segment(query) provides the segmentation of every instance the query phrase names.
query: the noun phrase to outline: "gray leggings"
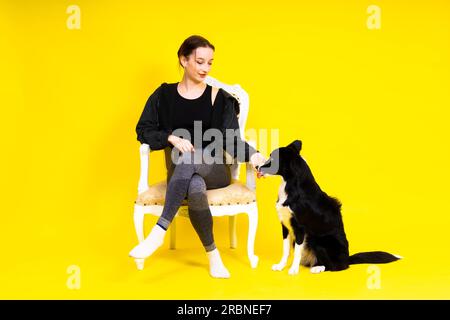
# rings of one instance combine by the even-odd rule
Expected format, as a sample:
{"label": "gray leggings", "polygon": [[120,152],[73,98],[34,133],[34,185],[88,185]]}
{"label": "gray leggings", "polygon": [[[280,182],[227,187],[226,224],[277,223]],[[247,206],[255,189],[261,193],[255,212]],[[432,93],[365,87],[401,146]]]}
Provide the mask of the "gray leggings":
{"label": "gray leggings", "polygon": [[[170,157],[170,152],[166,152],[166,160],[168,166],[167,189],[165,199],[165,204],[161,215],[156,224],[167,230],[178,210],[183,200],[187,197],[188,201],[188,211],[190,220],[200,239],[207,252],[214,250],[216,248],[213,236],[213,221],[208,202],[206,191],[208,189],[222,188],[230,184],[231,180],[231,176],[230,165],[222,163],[215,163],[209,164],[202,161],[202,163],[194,163],[194,157],[186,158],[188,154],[183,154],[177,163],[173,163],[168,157]],[[196,149],[195,153],[202,152],[202,149]]]}

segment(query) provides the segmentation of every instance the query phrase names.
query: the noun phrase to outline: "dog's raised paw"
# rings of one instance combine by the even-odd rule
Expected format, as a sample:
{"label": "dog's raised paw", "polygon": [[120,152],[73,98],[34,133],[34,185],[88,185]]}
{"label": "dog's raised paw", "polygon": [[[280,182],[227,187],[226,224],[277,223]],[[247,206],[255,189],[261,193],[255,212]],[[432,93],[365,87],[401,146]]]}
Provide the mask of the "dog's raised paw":
{"label": "dog's raised paw", "polygon": [[299,271],[299,265],[292,265],[289,269],[288,273],[290,274],[288,275],[297,275]]}
{"label": "dog's raised paw", "polygon": [[275,271],[281,271],[285,268],[286,264],[287,263],[280,263],[272,265],[272,270]]}
{"label": "dog's raised paw", "polygon": [[317,274],[325,271],[325,266],[314,266],[316,267],[311,267],[310,270],[311,273]]}

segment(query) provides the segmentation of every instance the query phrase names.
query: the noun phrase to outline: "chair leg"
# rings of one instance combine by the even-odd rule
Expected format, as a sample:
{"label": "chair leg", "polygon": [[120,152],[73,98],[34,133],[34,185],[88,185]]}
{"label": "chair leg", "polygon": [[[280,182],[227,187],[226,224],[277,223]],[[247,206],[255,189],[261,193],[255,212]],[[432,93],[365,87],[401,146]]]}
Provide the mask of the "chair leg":
{"label": "chair leg", "polygon": [[175,249],[176,247],[176,216],[171,223],[170,226],[170,249]]}
{"label": "chair leg", "polygon": [[254,253],[254,247],[257,227],[258,221],[258,210],[255,203],[253,208],[248,212],[249,224],[248,239],[247,248],[248,256],[252,268],[256,268],[258,264],[259,259]]}
{"label": "chair leg", "polygon": [[234,249],[235,248],[237,247],[237,243],[236,228],[236,216],[230,216],[229,219],[229,230],[230,244],[230,248]]}
{"label": "chair leg", "polygon": [[[134,219],[135,230],[137,235],[138,241],[139,242],[143,241],[144,239],[144,217],[145,215],[142,208],[140,206],[136,205],[134,211],[134,215],[133,219]],[[144,269],[144,265],[145,259],[134,259],[138,270],[142,270]]]}
{"label": "chair leg", "polygon": [[144,240],[144,214],[143,210],[140,206],[136,205],[134,211],[134,223],[135,229],[139,243],[140,242]]}
{"label": "chair leg", "polygon": [[136,265],[136,266],[138,270],[142,270],[144,269],[145,259],[136,258],[135,260],[134,258]]}

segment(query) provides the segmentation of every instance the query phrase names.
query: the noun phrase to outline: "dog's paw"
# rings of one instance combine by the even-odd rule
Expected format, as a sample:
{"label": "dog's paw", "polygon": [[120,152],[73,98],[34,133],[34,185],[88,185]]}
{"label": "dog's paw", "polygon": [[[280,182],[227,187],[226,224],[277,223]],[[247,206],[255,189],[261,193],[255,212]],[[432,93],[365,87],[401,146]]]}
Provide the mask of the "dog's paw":
{"label": "dog's paw", "polygon": [[317,274],[325,271],[325,266],[314,266],[316,267],[311,267],[310,270],[311,273]]}
{"label": "dog's paw", "polygon": [[281,271],[285,268],[286,264],[285,262],[281,262],[277,264],[273,264],[272,266],[272,270],[275,271]]}
{"label": "dog's paw", "polygon": [[288,273],[290,274],[288,275],[297,275],[299,271],[299,265],[297,264],[292,265],[289,269]]}

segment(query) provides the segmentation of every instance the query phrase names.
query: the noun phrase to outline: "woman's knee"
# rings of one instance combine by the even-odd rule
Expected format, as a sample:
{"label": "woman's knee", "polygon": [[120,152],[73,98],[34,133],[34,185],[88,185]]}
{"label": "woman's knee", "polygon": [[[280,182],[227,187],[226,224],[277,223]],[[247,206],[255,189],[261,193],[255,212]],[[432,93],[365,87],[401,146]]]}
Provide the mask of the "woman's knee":
{"label": "woman's knee", "polygon": [[196,211],[202,211],[209,210],[209,206],[206,191],[206,185],[204,180],[199,174],[194,174],[191,180],[188,190],[188,203],[189,209]]}
{"label": "woman's knee", "polygon": [[188,192],[188,196],[189,198],[196,197],[203,195],[207,196],[206,195],[206,184],[204,180],[200,175],[196,174],[193,174],[189,184]]}

